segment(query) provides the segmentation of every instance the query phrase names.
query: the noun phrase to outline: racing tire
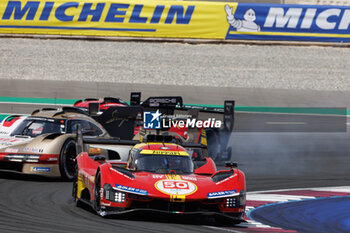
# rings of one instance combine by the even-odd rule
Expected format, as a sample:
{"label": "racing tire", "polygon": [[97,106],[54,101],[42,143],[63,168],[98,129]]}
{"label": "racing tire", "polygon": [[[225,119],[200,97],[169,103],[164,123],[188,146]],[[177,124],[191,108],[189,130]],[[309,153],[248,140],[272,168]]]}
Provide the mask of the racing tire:
{"label": "racing tire", "polygon": [[98,215],[103,216],[101,206],[101,196],[100,192],[101,188],[101,178],[99,170],[96,175],[95,181],[94,194],[93,208],[96,212]]}
{"label": "racing tire", "polygon": [[65,141],[62,147],[60,152],[59,163],[59,167],[61,175],[61,176],[64,180],[69,181],[73,180],[75,173],[75,159],[77,155],[76,152],[76,144],[74,140],[70,138]]}

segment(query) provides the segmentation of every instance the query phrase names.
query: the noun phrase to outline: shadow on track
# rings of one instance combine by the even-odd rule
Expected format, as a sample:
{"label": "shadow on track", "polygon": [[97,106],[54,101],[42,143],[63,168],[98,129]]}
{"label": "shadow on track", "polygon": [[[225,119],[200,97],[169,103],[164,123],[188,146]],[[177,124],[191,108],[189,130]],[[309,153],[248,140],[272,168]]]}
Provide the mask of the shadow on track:
{"label": "shadow on track", "polygon": [[239,224],[230,223],[229,220],[226,222],[221,221],[216,223],[214,216],[206,216],[184,215],[155,213],[143,212],[138,212],[128,213],[117,215],[111,215],[103,217],[97,215],[97,214],[90,205],[82,204],[82,206],[76,208],[82,209],[87,212],[91,214],[96,216],[96,220],[100,219],[106,221],[110,221],[112,222],[121,220],[128,221],[131,223],[134,222],[137,224],[137,222],[161,223],[172,224],[176,224],[198,226],[203,226],[201,225],[220,227],[239,227]]}
{"label": "shadow on track", "polygon": [[17,172],[11,171],[0,171],[0,179],[15,180],[27,181],[44,182],[65,182],[60,178],[47,177],[39,175],[25,174]]}

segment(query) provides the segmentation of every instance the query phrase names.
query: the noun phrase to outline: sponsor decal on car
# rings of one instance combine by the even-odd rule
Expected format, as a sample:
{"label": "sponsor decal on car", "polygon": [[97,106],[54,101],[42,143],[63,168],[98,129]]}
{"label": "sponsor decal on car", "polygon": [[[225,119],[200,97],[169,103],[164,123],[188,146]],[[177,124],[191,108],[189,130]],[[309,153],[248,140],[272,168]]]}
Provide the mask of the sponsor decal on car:
{"label": "sponsor decal on car", "polygon": [[37,148],[27,148],[27,147],[23,149],[23,151],[37,153],[42,153],[43,151],[43,149]]}
{"label": "sponsor decal on car", "polygon": [[33,172],[49,172],[52,170],[48,167],[32,167],[29,169]]}
{"label": "sponsor decal on car", "polygon": [[1,142],[0,144],[0,148],[9,147],[7,146],[12,146],[13,144],[14,143],[6,142]]}
{"label": "sponsor decal on car", "polygon": [[90,147],[89,150],[89,154],[92,155],[100,155],[101,153],[101,149],[99,148],[94,148]]}
{"label": "sponsor decal on car", "polygon": [[162,175],[161,175],[155,174],[157,175],[152,175],[152,178],[155,179],[162,179],[166,176]]}
{"label": "sponsor decal on car", "polygon": [[185,151],[170,151],[154,150],[143,150],[139,153],[143,154],[147,154],[160,155],[170,155],[185,156],[189,156],[189,154]]}
{"label": "sponsor decal on car", "polygon": [[141,189],[132,187],[124,186],[125,185],[120,185],[116,183],[115,182],[116,189],[122,191],[126,192],[133,193],[141,195],[148,195],[148,191],[146,190]]}
{"label": "sponsor decal on car", "polygon": [[17,153],[18,151],[18,149],[8,148],[7,149],[6,147],[5,152],[12,153]]}
{"label": "sponsor decal on car", "polygon": [[229,176],[229,177],[218,182],[216,182],[216,185],[220,185],[222,183],[227,182],[227,181],[236,177],[237,177],[237,174],[236,174]]}
{"label": "sponsor decal on car", "polygon": [[229,197],[230,196],[238,196],[239,194],[236,189],[235,190],[223,191],[215,192],[207,193],[207,197],[208,199],[213,198]]}
{"label": "sponsor decal on car", "polygon": [[1,143],[5,142],[12,143],[12,142],[16,142],[21,141],[19,139],[7,138],[0,138],[0,142],[3,142]]}
{"label": "sponsor decal on car", "polygon": [[184,180],[197,181],[197,178],[195,177],[186,176],[182,176],[180,177]]}
{"label": "sponsor decal on car", "polygon": [[197,191],[197,187],[194,183],[187,181],[181,180],[163,179],[165,180],[160,180],[155,183],[155,185],[156,189],[165,194],[174,195],[188,195],[192,194]]}

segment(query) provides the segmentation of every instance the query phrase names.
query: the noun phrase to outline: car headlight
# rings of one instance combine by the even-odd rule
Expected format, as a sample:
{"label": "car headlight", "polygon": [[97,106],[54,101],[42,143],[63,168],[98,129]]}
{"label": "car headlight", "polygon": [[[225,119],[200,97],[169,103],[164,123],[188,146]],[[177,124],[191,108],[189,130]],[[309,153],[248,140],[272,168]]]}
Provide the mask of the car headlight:
{"label": "car headlight", "polygon": [[123,192],[118,191],[113,189],[113,187],[109,184],[105,184],[104,187],[104,195],[105,199],[106,199],[113,202],[120,203],[124,203],[126,198],[126,194]]}
{"label": "car headlight", "polygon": [[7,154],[5,157],[7,160],[15,162],[39,162],[41,155],[33,154]]}
{"label": "car headlight", "polygon": [[115,192],[114,194],[115,198],[115,202],[122,203],[125,201],[125,195],[126,197],[125,193],[121,192]]}
{"label": "car headlight", "polygon": [[241,191],[239,196],[235,197],[226,198],[226,207],[229,208],[236,208],[244,206],[246,203],[246,195],[244,191],[243,190]]}

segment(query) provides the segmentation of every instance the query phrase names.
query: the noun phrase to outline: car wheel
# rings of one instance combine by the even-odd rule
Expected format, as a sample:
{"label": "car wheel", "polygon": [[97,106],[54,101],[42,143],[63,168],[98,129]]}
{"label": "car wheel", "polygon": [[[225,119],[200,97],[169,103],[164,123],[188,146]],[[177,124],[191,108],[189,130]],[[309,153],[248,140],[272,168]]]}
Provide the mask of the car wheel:
{"label": "car wheel", "polygon": [[73,180],[75,173],[75,159],[77,155],[76,152],[76,144],[74,140],[73,139],[70,139],[66,140],[62,147],[60,154],[59,165],[60,172],[63,179],[68,181]]}
{"label": "car wheel", "polygon": [[101,178],[100,173],[99,171],[96,175],[95,181],[94,194],[94,198],[93,207],[95,211],[96,211],[98,215],[103,216],[101,206],[101,192],[100,194],[101,186]]}

